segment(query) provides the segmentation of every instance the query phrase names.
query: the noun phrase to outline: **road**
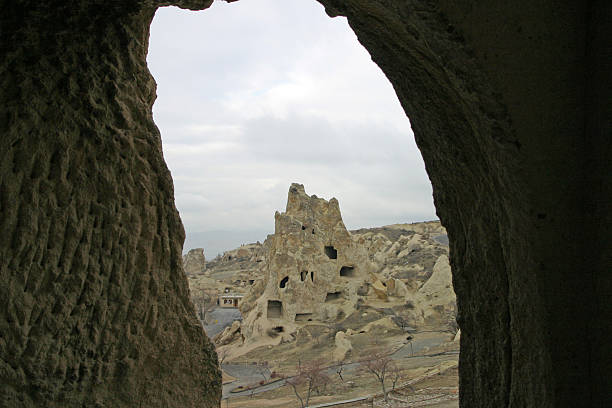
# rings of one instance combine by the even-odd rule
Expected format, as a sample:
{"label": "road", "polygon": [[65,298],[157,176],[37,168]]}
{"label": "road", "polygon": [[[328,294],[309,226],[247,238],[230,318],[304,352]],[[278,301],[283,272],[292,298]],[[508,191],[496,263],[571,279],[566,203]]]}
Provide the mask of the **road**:
{"label": "road", "polygon": [[[266,379],[270,378],[270,372],[267,368],[255,365],[235,364],[223,364],[222,369],[230,376],[237,378],[237,380],[227,384],[224,384],[222,393],[223,399],[230,397],[246,396],[251,395],[251,391],[247,390],[233,393],[230,392],[240,386],[244,386],[256,383],[264,379],[263,377],[265,374]],[[253,390],[253,394],[264,392],[278,387],[284,385],[284,380],[281,380],[282,384],[274,383],[259,387]]]}
{"label": "road", "polygon": [[224,329],[229,326],[236,320],[242,320],[242,316],[239,310],[235,308],[216,308],[209,312],[206,318],[207,322],[208,321],[213,323],[209,325],[204,325],[204,329],[209,338],[213,339],[212,338],[219,333]]}

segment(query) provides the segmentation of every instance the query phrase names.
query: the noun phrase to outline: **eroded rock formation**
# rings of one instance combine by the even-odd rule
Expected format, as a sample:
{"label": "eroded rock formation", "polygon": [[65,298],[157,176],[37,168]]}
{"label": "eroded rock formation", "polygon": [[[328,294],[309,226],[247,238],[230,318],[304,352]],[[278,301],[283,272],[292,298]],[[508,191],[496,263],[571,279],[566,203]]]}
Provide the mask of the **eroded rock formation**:
{"label": "eroded rock formation", "polygon": [[[587,2],[375,0],[320,0],[330,15],[345,15],[360,40],[391,82],[411,122],[431,180],[438,214],[448,230],[461,333],[460,398],[462,407],[547,407],[606,406],[611,368],[611,307],[612,214],[611,123],[610,98],[612,3],[599,0]],[[133,406],[144,401],[150,406],[217,406],[220,388],[214,355],[192,312],[180,259],[183,231],[173,201],[172,181],[162,158],[159,133],[150,116],[156,88],[146,66],[148,28],[156,8],[165,4],[203,10],[212,0],[103,2],[84,0],[67,3],[18,1],[0,4],[0,228],[0,404],[7,406]]]}
{"label": "eroded rock formation", "polygon": [[352,313],[358,300],[357,291],[372,271],[365,247],[355,242],[343,224],[337,199],[326,200],[306,194],[303,185],[293,183],[289,190],[286,212],[275,214],[275,233],[269,236],[264,243],[266,254],[262,270],[263,280],[253,289],[241,308],[245,316],[242,333],[248,341],[264,337],[269,329],[282,327],[282,337],[289,337],[296,329],[295,322],[317,321],[322,322],[334,322]]}
{"label": "eroded rock formation", "polygon": [[[437,221],[409,224],[400,224],[348,232],[343,224],[338,201],[334,198],[327,200],[306,194],[303,185],[293,183],[289,190],[286,212],[275,214],[275,232],[264,241],[259,270],[252,272],[253,283],[243,300],[240,308],[244,318],[241,324],[234,324],[216,337],[214,342],[219,346],[232,345],[222,350],[226,355],[235,358],[256,349],[293,341],[304,344],[312,331],[325,327],[335,335],[333,357],[337,361],[347,358],[352,348],[349,331],[368,331],[375,326],[395,330],[425,330],[456,331],[456,301],[452,287],[447,245],[438,241],[447,237],[444,228]],[[232,276],[222,275],[228,281],[243,282],[234,278],[243,275],[243,270],[235,269]],[[363,322],[360,317],[364,314],[372,314],[368,322]],[[235,254],[237,250],[226,252],[222,259],[229,259],[228,253]],[[385,314],[377,319],[379,313]]]}
{"label": "eroded rock formation", "polygon": [[188,253],[183,256],[183,268],[186,275],[202,275],[206,269],[206,261],[204,253],[202,248],[196,248],[188,251]]}

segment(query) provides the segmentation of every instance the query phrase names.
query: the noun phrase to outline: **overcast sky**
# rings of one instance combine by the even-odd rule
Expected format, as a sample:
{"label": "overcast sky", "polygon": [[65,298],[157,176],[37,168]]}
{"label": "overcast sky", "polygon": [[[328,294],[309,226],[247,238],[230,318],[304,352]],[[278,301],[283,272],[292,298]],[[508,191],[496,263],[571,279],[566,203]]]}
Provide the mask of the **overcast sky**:
{"label": "overcast sky", "polygon": [[349,229],[436,219],[430,185],[408,121],[389,82],[357,40],[344,18],[329,18],[320,4],[312,0],[243,0],[230,4],[217,0],[207,11],[195,12],[169,7],[159,9],[152,24],[148,59],[149,67],[158,85],[154,119],[162,134],[164,156],[174,179],[176,204],[187,232],[185,248],[204,247],[207,258],[244,243],[261,240],[274,231],[274,210],[284,211],[291,182],[303,183],[308,194],[338,199],[345,224]]}

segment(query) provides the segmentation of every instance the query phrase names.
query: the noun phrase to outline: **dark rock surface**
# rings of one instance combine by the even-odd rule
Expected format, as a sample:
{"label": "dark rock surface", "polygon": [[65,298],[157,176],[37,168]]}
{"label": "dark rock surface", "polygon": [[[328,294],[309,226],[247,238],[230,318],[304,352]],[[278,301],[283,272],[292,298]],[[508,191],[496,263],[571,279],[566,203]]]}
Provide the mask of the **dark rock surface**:
{"label": "dark rock surface", "polygon": [[181,259],[184,231],[174,204],[172,179],[162,157],[160,134],[152,120],[151,108],[155,97],[155,84],[146,67],[149,25],[156,8],[149,2],[2,2],[0,5],[0,228],[0,407],[142,407],[217,407],[221,388],[214,350],[193,313]]}
{"label": "dark rock surface", "polygon": [[[612,228],[612,146],[611,141],[612,3],[601,0],[579,2],[439,0],[321,0],[330,15],[346,15],[357,36],[392,83],[411,122],[431,180],[439,216],[448,232],[461,331],[460,402],[462,407],[605,407],[610,376]],[[218,406],[221,393],[216,357],[193,312],[180,259],[184,232],[173,201],[173,184],[161,153],[160,135],[150,115],[156,89],[145,63],[149,26],[156,8],[162,4],[205,9],[212,0],[159,1],[83,1],[0,2],[0,374],[0,406],[160,406],[167,407]]]}

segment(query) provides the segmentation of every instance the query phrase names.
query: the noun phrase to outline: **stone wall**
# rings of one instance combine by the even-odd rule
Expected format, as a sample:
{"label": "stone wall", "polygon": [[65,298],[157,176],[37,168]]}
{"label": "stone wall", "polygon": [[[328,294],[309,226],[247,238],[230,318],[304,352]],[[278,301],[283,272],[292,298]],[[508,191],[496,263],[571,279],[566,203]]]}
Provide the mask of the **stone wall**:
{"label": "stone wall", "polygon": [[[610,375],[610,307],[612,248],[610,203],[612,199],[610,80],[612,3],[601,0],[580,2],[437,0],[321,0],[330,15],[346,15],[353,30],[392,83],[411,122],[431,180],[438,214],[448,231],[461,330],[460,399],[461,407],[554,407],[605,406]],[[148,28],[157,5],[207,8],[212,0],[156,1],[20,1],[0,3],[0,281],[0,406],[218,406],[221,384],[213,350],[199,327],[190,304],[180,256],[184,233],[173,202],[172,182],[161,153],[160,137],[150,115],[156,87],[146,67]]]}

